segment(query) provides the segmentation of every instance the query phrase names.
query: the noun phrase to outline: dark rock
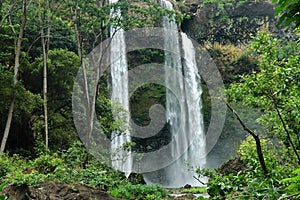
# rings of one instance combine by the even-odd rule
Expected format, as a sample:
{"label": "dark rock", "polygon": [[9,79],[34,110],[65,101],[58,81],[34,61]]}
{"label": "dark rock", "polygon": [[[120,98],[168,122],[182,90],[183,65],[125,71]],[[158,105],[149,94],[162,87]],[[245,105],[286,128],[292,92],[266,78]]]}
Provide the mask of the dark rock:
{"label": "dark rock", "polygon": [[131,173],[128,178],[129,181],[134,184],[142,184],[142,185],[146,184],[146,183],[142,175],[142,174],[135,173]]}
{"label": "dark rock", "polygon": [[186,13],[191,16],[191,20],[184,20],[181,26],[181,30],[185,32],[191,37],[196,40],[201,44],[209,42],[210,43],[218,42],[222,44],[227,43],[231,43],[235,45],[241,45],[248,44],[251,39],[251,35],[256,35],[259,30],[266,29],[272,33],[277,37],[283,37],[292,39],[296,39],[296,35],[292,34],[292,31],[288,29],[284,30],[276,26],[277,19],[274,17],[275,5],[268,0],[257,1],[249,0],[243,3],[237,0],[234,0],[224,7],[218,7],[218,3],[203,3],[203,1],[195,1],[191,0],[185,2],[186,9]]}
{"label": "dark rock", "polygon": [[111,200],[119,200],[112,197],[104,191],[95,189],[81,184],[68,185],[63,183],[53,182],[44,182],[38,188],[34,188],[26,186],[22,186],[8,185],[4,188],[3,194],[7,194],[8,200],[67,200],[88,200],[92,199]]}
{"label": "dark rock", "polygon": [[191,185],[187,184],[183,187],[186,189],[190,189],[191,187]]}
{"label": "dark rock", "polygon": [[218,172],[222,174],[227,175],[232,173],[232,174],[236,175],[240,172],[246,170],[247,168],[244,163],[243,164],[241,160],[239,160],[241,159],[237,157],[232,160],[230,160],[223,164],[218,170]]}

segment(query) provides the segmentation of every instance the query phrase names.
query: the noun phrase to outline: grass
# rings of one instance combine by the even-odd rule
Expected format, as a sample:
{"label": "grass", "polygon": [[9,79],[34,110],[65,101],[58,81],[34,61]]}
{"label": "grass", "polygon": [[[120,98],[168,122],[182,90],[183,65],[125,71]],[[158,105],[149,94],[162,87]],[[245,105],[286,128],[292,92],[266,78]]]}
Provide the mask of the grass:
{"label": "grass", "polygon": [[199,194],[207,193],[207,191],[206,187],[193,187],[188,189],[184,189],[183,188],[182,193],[186,193]]}

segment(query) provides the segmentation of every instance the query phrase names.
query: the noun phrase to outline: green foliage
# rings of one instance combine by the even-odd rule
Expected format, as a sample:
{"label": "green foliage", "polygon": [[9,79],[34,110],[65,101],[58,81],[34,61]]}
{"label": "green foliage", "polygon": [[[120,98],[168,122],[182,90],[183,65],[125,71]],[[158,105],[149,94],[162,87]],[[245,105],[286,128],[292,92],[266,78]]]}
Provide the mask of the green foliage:
{"label": "green foliage", "polygon": [[60,158],[59,158],[57,154],[50,155],[46,154],[40,156],[33,161],[32,166],[35,170],[42,174],[42,173],[46,174],[53,173],[56,169],[58,166],[62,166],[63,164],[63,160]]}
{"label": "green foliage", "polygon": [[0,27],[0,65],[6,66],[10,64],[12,59],[14,58],[14,36],[12,32],[11,27],[7,25],[4,25]]}
{"label": "green foliage", "polygon": [[109,191],[110,194],[115,197],[124,198],[130,200],[145,200],[143,199],[150,200],[156,200],[161,199],[168,196],[168,191],[165,189],[159,186],[153,185],[136,185],[126,184],[128,185],[121,186],[113,189]]}
{"label": "green foliage", "polygon": [[[75,53],[65,49],[55,49],[49,51],[48,60],[48,103],[49,125],[49,142],[50,148],[55,149],[65,149],[75,140],[75,130],[72,119],[72,113],[71,102],[73,86],[76,75],[80,65],[79,57]],[[33,91],[42,94],[42,84],[38,84],[43,80],[43,59],[42,56],[35,59],[35,61],[28,70],[31,71],[30,76],[27,76],[25,81],[28,88]],[[34,118],[34,130],[37,134],[41,134],[44,129],[44,117],[42,113]]]}
{"label": "green foliage", "polygon": [[[50,153],[50,150],[46,148],[44,141],[44,140],[41,134],[38,134],[35,139],[35,145],[34,150],[36,155],[39,156],[46,155]],[[41,130],[40,128],[39,130]]]}
{"label": "green foliage", "polygon": [[239,46],[231,44],[221,44],[216,42],[210,45],[205,44],[205,48],[208,49],[210,56],[212,57],[220,72],[223,80],[225,84],[228,83],[232,83],[238,81],[239,81],[239,75],[248,74],[252,72],[257,70],[257,67],[255,61],[250,54],[245,53],[247,47],[243,46]]}
{"label": "green foliage", "polygon": [[276,10],[275,15],[280,17],[279,18],[278,25],[284,23],[284,26],[289,26],[293,22],[296,27],[300,26],[300,1],[298,0],[274,0],[271,2],[276,3]]}
{"label": "green foliage", "polygon": [[18,171],[23,170],[25,169],[28,164],[28,162],[18,155],[16,154],[9,156],[7,154],[4,154],[0,155],[0,177],[3,181],[5,179],[7,175],[10,175]]}
{"label": "green foliage", "polygon": [[97,98],[96,107],[97,118],[99,119],[101,126],[101,128],[105,135],[110,136],[113,131],[118,131],[122,132],[122,131],[126,130],[126,127],[121,127],[121,124],[125,124],[124,123],[123,119],[115,120],[113,113],[113,109],[114,107],[114,112],[126,113],[124,112],[126,112],[122,106],[120,105],[116,105],[113,107],[111,101],[107,96],[109,95],[105,95],[103,91],[104,90],[100,85],[99,90],[102,90],[101,92],[99,91],[99,94]]}
{"label": "green foliage", "polygon": [[[274,39],[268,34],[263,33],[254,38],[254,42],[250,44],[250,49],[257,58],[259,62],[258,66],[260,71],[247,75],[241,77],[241,82],[231,85],[227,92],[230,101],[240,101],[245,105],[258,108],[263,111],[263,115],[257,120],[264,126],[271,137],[276,137],[280,139],[280,143],[289,149],[293,143],[296,147],[300,145],[299,137],[297,135],[300,130],[300,112],[299,108],[300,102],[300,84],[299,80],[300,70],[300,59],[298,47],[295,42],[288,42],[282,39]],[[295,156],[290,156],[286,158],[291,160],[291,162],[295,162]]]}
{"label": "green foliage", "polygon": [[[249,170],[253,172],[253,173],[257,173],[261,172],[260,169],[261,168],[258,157],[257,153],[255,140],[254,140],[252,136],[248,136],[245,141],[241,143],[237,153],[242,161],[245,163]],[[260,140],[262,151],[267,168],[272,170],[272,169],[276,168],[280,164],[278,160],[279,155],[277,155],[276,150],[272,143],[269,141],[265,139],[260,139]]]}
{"label": "green foliage", "polygon": [[247,168],[235,174],[231,173],[227,174],[214,171],[205,174],[211,178],[207,184],[207,192],[213,197],[217,199],[223,198],[226,199],[277,199],[285,193],[285,187],[280,180],[284,179],[284,177],[288,177],[292,169],[292,165],[281,160],[280,156],[282,153],[279,148],[275,148],[270,141],[261,138],[262,149],[267,167],[269,169],[269,173],[266,177],[263,172],[258,161],[255,142],[250,135],[246,140],[242,142],[237,152],[237,156],[240,158],[241,162],[245,164]]}
{"label": "green foliage", "polygon": [[84,162],[87,158],[88,154],[86,150],[83,146],[83,145],[80,141],[76,141],[63,153],[62,157],[64,160],[66,165],[68,165],[74,168],[78,168],[83,167],[83,164]]}
{"label": "green foliage", "polygon": [[293,171],[292,170],[291,177],[287,178],[281,180],[280,182],[286,185],[288,186],[284,189],[290,194],[297,194],[297,192],[299,197],[300,195],[299,193],[300,189],[300,168],[298,168]]}
{"label": "green foliage", "polygon": [[220,174],[216,173],[212,176],[207,185],[207,190],[210,196],[216,199],[254,199],[278,199],[284,192],[282,186],[279,182],[279,178],[285,176],[287,172],[276,167],[276,176],[265,177],[260,175],[263,172],[258,172],[258,174],[250,170],[238,173],[237,175],[232,174]]}
{"label": "green foliage", "polygon": [[54,181],[71,184],[74,183],[82,183],[98,189],[108,190],[107,189],[127,187],[130,188],[130,193],[135,194],[141,192],[139,197],[143,196],[144,198],[153,199],[165,197],[167,194],[165,190],[159,187],[149,187],[140,185],[136,186],[132,185],[121,172],[117,172],[103,163],[95,159],[90,155],[86,151],[80,142],[75,142],[71,147],[60,155],[56,153],[49,152],[45,153],[44,152],[37,154],[38,157],[30,161],[28,161],[17,155],[10,157],[8,155],[4,154],[0,156],[0,166],[1,180],[20,186],[23,185],[38,187],[41,182],[48,181]]}
{"label": "green foliage", "polygon": [[187,189],[183,189],[182,192],[185,193],[200,194],[207,193],[207,188],[205,187],[194,187]]}
{"label": "green foliage", "polygon": [[21,172],[19,172],[15,173],[13,179],[12,178],[11,183],[15,185],[20,186],[26,185],[36,187],[42,182],[44,181],[46,177],[45,175],[40,173],[36,171],[34,171],[28,174],[24,174]]}
{"label": "green foliage", "polygon": [[[6,180],[4,183],[3,181],[0,185],[0,192],[2,192],[2,191],[7,184]],[[4,194],[0,194],[0,200],[6,200],[7,198],[8,197]]]}

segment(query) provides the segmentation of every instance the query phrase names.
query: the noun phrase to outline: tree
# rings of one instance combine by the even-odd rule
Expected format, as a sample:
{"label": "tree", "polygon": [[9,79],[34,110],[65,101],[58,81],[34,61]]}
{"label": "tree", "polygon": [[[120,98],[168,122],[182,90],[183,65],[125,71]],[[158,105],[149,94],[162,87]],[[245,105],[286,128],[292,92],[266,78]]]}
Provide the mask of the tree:
{"label": "tree", "polygon": [[[63,149],[68,148],[68,146],[75,138],[75,129],[72,117],[72,94],[74,81],[76,74],[80,67],[79,57],[73,52],[63,49],[54,49],[48,51],[48,61],[47,70],[48,80],[47,91],[48,97],[49,131],[49,148],[54,149],[58,148]],[[35,89],[42,95],[43,89],[41,82],[43,78],[44,64],[44,59],[42,54],[32,65],[32,77],[27,81],[38,86]],[[44,131],[44,119],[38,119],[43,127],[36,127],[40,129],[36,132]]]}
{"label": "tree", "polygon": [[[41,0],[39,0],[39,6],[38,13],[41,26],[40,30],[41,34],[41,40],[43,52],[43,92],[44,104],[44,108],[45,136],[45,147],[48,148],[48,115],[47,96],[47,74],[48,56],[50,41],[50,0],[48,0],[44,1],[44,10],[43,8],[42,10],[42,4]],[[44,22],[43,18],[44,18],[41,13],[42,11],[43,9],[46,13],[46,19]],[[46,25],[46,35],[44,30]]]}
{"label": "tree", "polygon": [[[22,3],[22,16],[19,33],[16,31],[11,21],[10,16],[8,16],[12,30],[15,36],[15,58],[14,71],[14,75],[13,79],[14,87],[16,87],[18,80],[18,74],[20,63],[21,46],[22,44],[23,36],[25,28],[27,16],[27,0],[23,0]],[[16,97],[15,88],[14,89],[13,96],[11,102],[8,113],[8,115],[5,129],[1,144],[0,151],[0,155],[4,152],[6,144],[8,138],[12,120],[15,104]]]}
{"label": "tree", "polygon": [[235,116],[236,118],[239,122],[245,131],[246,131],[251,135],[255,142],[256,146],[256,150],[258,157],[259,162],[262,168],[265,175],[267,175],[268,171],[267,167],[265,163],[264,155],[263,155],[261,142],[258,134],[256,133],[248,127],[246,125],[243,120],[242,120],[238,114],[230,104],[225,100],[224,100],[227,106],[230,110]]}
{"label": "tree", "polygon": [[300,163],[299,149],[300,145],[300,139],[299,135],[300,129],[300,80],[300,56],[297,43],[293,42],[288,42],[282,39],[273,39],[271,35],[263,33],[255,37],[250,47],[253,54],[257,56],[259,63],[260,72],[254,72],[251,74],[243,76],[240,83],[233,84],[228,91],[229,99],[236,101],[241,101],[246,105],[257,107],[262,110],[264,114],[259,119],[260,123],[267,128],[271,136],[279,138],[281,142],[286,148],[289,154],[294,155],[288,157]]}
{"label": "tree", "polygon": [[[90,52],[98,44],[108,37],[111,27],[114,27],[116,33],[120,28],[127,29],[138,27],[143,27],[153,25],[165,15],[174,15],[175,13],[160,7],[159,5],[148,0],[138,1],[140,2],[126,0],[111,4],[107,4],[103,1],[87,0],[89,1],[69,1],[67,9],[71,15],[69,16],[72,21],[73,28],[75,33],[77,44],[77,52],[81,61],[81,65],[83,84],[82,90],[85,97],[85,107],[89,115],[87,115],[87,137],[90,138],[95,116],[95,106],[97,99],[98,84],[96,87],[92,87],[95,91],[89,91],[88,82],[88,78],[90,77],[89,70],[89,66],[84,61],[86,57],[86,52]],[[100,76],[100,69],[96,68],[93,79],[98,80]],[[108,51],[110,47],[100,47],[102,52]],[[113,14],[112,12],[118,12],[122,13],[122,16]],[[101,63],[102,59],[106,59],[101,56],[100,60],[97,62]],[[111,37],[114,37],[115,33],[110,33]]]}

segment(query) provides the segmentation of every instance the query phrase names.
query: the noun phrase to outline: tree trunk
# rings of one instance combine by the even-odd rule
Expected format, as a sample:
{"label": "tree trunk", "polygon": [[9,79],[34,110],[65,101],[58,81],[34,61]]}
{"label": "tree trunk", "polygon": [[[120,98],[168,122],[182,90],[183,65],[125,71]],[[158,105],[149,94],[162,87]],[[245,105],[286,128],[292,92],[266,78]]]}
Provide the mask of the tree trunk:
{"label": "tree trunk", "polygon": [[259,161],[263,171],[266,176],[268,173],[268,171],[265,162],[261,146],[261,143],[259,137],[255,132],[248,128],[237,113],[228,102],[224,99],[223,99],[227,106],[232,112],[240,123],[245,131],[246,131],[254,138],[256,145],[256,149]]}
{"label": "tree trunk", "polygon": [[[9,135],[9,131],[10,131],[13,114],[15,104],[16,94],[16,87],[18,80],[18,72],[20,64],[20,61],[21,47],[24,31],[26,23],[27,13],[27,0],[23,0],[22,13],[22,19],[19,33],[16,39],[15,48],[15,60],[14,73],[13,84],[14,84],[12,101],[11,102],[9,109],[8,116],[4,133],[1,144],[0,150],[0,154],[3,154],[4,152],[7,141]],[[14,34],[15,32],[13,26],[11,26],[13,30]]]}
{"label": "tree trunk", "polygon": [[293,150],[297,158],[298,162],[299,165],[300,163],[300,155],[298,153],[296,146],[293,141],[290,133],[288,129],[288,125],[285,122],[282,116],[282,115],[279,110],[279,106],[278,108],[276,97],[273,95],[272,94],[274,94],[274,93],[272,90],[271,92],[271,96],[270,94],[269,97],[272,101],[275,107],[275,109],[280,120],[287,137],[288,141],[292,147]]}
{"label": "tree trunk", "polygon": [[39,9],[38,14],[39,12],[39,18],[41,26],[41,30],[40,31],[41,35],[41,39],[43,54],[43,93],[44,107],[44,111],[45,139],[45,147],[48,148],[48,134],[49,136],[48,129],[48,115],[47,96],[47,74],[48,62],[47,64],[48,58],[49,45],[50,29],[50,15],[49,11],[50,7],[49,5],[49,1],[45,1],[44,4],[44,9],[46,10],[47,16],[47,34],[46,36],[44,30],[45,26],[44,21],[41,13],[42,9],[41,4],[42,4],[41,0],[39,0]]}
{"label": "tree trunk", "polygon": [[88,86],[86,64],[84,61],[82,53],[82,43],[81,39],[80,30],[79,31],[80,24],[78,24],[79,18],[80,20],[80,15],[78,7],[78,5],[76,5],[74,12],[72,8],[71,9],[71,13],[73,13],[73,19],[75,23],[74,26],[77,43],[77,47],[78,55],[80,59],[83,75],[84,82],[83,91],[85,96],[86,102],[86,108],[87,116],[86,114],[87,120],[86,118],[87,126],[87,133],[86,135],[88,140],[91,137],[94,118],[93,116],[94,116],[91,112],[91,103],[89,95],[89,90]]}

